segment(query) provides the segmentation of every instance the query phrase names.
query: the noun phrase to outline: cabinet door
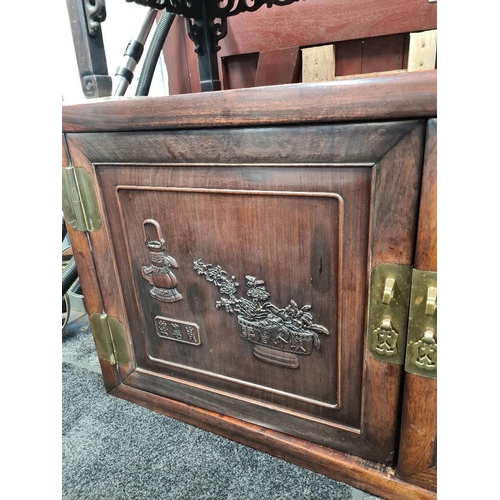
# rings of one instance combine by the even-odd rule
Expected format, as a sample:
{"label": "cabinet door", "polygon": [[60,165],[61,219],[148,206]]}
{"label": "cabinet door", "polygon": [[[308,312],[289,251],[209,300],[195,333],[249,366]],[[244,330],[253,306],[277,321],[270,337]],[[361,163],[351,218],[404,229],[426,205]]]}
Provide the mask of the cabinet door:
{"label": "cabinet door", "polygon": [[89,234],[104,309],[115,313],[125,326],[130,352],[130,364],[119,367],[121,384],[182,402],[383,463],[393,464],[402,366],[373,358],[365,348],[369,280],[371,269],[380,263],[411,264],[413,259],[425,124],[421,121],[138,132],[68,134],[68,144],[73,163],[92,174],[101,211],[102,228]]}

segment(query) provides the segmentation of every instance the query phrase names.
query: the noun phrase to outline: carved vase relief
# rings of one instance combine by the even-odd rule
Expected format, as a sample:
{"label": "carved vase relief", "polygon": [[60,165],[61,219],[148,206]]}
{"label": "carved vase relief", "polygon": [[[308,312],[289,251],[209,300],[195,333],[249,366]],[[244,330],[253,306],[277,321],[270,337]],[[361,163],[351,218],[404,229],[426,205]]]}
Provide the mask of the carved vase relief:
{"label": "carved vase relief", "polygon": [[193,268],[200,276],[204,276],[206,280],[213,283],[225,297],[221,297],[215,304],[216,308],[224,307],[225,311],[230,314],[236,313],[238,323],[240,327],[240,337],[254,344],[254,355],[260,360],[283,367],[294,368],[299,368],[299,355],[310,355],[314,346],[318,351],[321,345],[320,340],[320,334],[329,335],[327,328],[313,323],[313,317],[309,311],[313,307],[307,304],[300,308],[295,301],[291,300],[285,308],[279,308],[268,300],[271,296],[266,290],[263,281],[251,276],[246,276],[247,295],[249,299],[236,297],[238,285],[234,276],[228,277],[227,273],[219,265],[206,264],[199,258],[194,264]]}
{"label": "carved vase relief", "polygon": [[176,260],[165,252],[165,243],[159,223],[153,219],[147,219],[143,221],[144,240],[150,254],[151,265],[142,267],[141,271],[142,277],[152,285],[150,292],[151,297],[163,302],[174,302],[182,299],[182,295],[176,289],[178,282],[176,277],[171,270],[171,268],[179,268]]}

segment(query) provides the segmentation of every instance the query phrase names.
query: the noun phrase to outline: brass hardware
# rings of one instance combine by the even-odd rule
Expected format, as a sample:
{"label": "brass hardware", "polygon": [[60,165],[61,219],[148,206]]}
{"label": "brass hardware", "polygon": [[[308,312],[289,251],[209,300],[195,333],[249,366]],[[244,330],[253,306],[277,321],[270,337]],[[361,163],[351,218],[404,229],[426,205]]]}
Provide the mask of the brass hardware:
{"label": "brass hardware", "polygon": [[437,272],[413,270],[412,289],[410,307],[405,368],[407,372],[431,378],[435,378],[437,374]]}
{"label": "brass hardware", "polygon": [[427,296],[425,314],[433,316],[435,312],[437,307],[437,288],[435,287],[429,287],[428,289]]}
{"label": "brass hardware", "polygon": [[387,264],[383,263],[378,265],[373,269],[371,274],[367,331],[367,349],[376,360],[403,365],[405,356],[404,348],[406,340],[406,334],[411,286],[411,277],[412,267],[408,265]]}
{"label": "brass hardware", "polygon": [[388,318],[384,318],[381,323],[381,324],[373,333],[373,350],[379,354],[389,356],[393,356],[398,353],[397,342],[399,335],[394,329],[391,320]]}
{"label": "brass hardware", "polygon": [[394,295],[394,289],[395,279],[393,278],[388,278],[385,280],[385,284],[382,302],[384,304],[389,304]]}
{"label": "brass hardware", "polygon": [[96,346],[97,353],[100,357],[114,365],[115,364],[125,365],[129,363],[129,356],[124,327],[117,318],[112,317],[105,314],[94,313],[90,315],[90,323]]}
{"label": "brass hardware", "polygon": [[93,183],[92,176],[83,167],[62,167],[62,199],[63,211],[65,218],[65,222],[74,229],[82,231],[95,231],[99,229],[102,224]]}
{"label": "brass hardware", "polygon": [[434,332],[431,330],[426,330],[423,337],[412,345],[412,353],[411,362],[418,368],[426,370],[436,370],[437,366],[437,343],[435,339]]}

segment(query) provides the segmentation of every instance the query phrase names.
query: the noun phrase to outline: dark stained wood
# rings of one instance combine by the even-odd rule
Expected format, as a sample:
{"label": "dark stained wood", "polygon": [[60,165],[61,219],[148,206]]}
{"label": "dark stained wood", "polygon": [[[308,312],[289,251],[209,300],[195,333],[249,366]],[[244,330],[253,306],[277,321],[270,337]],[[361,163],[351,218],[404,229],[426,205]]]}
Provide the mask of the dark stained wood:
{"label": "dark stained wood", "polygon": [[[402,29],[383,36],[376,32],[368,30],[363,38],[355,39],[345,38],[341,40],[333,39],[320,29],[312,31],[308,34],[308,38],[301,39],[298,31],[287,25],[288,33],[284,38],[282,33],[276,33],[271,29],[269,23],[260,28],[269,31],[266,35],[270,40],[271,45],[263,49],[260,54],[283,50],[298,50],[302,47],[335,43],[336,53],[336,75],[345,75],[385,71],[396,69],[406,68],[408,63],[408,55],[409,33]],[[238,62],[240,57],[253,56],[258,56],[258,52],[252,52],[255,41],[241,38],[240,31],[230,34],[232,48],[231,53],[226,54],[220,53],[219,68],[221,74],[227,73],[225,61],[234,59]],[[189,67],[193,91],[199,92],[198,70],[196,58],[192,49],[186,60],[183,55],[170,54],[169,66],[173,68],[172,73],[182,66]],[[223,77],[223,89],[250,87],[250,77],[246,77],[244,67],[239,64],[235,64],[230,72],[235,81],[243,81],[245,85],[232,85],[227,79]],[[309,7],[315,9],[313,14],[321,18],[317,26],[323,27],[325,23],[324,13],[320,11],[323,1]],[[428,11],[430,24],[435,23],[435,12]],[[185,43],[188,50],[194,46],[185,34]],[[287,9],[303,9],[297,4],[287,6]],[[293,19],[286,18],[286,23],[293,23]],[[398,21],[407,21],[402,11],[403,17]],[[237,19],[233,18],[229,22],[238,23]],[[299,79],[281,83],[293,83]],[[376,9],[380,9],[380,3],[377,3]],[[361,66],[366,67],[362,72]],[[411,29],[418,32],[418,28]],[[260,82],[257,86],[264,85]],[[355,27],[351,26],[353,32]]]}
{"label": "dark stained wood", "polygon": [[377,78],[383,76],[394,76],[408,73],[408,71],[404,69],[400,70],[394,70],[383,72],[379,72],[363,74],[359,74],[342,76],[337,76],[333,79],[336,81],[353,81],[360,79],[370,78],[375,77]]}
{"label": "dark stained wood", "polygon": [[249,54],[243,54],[226,57],[222,59],[224,89],[236,89],[253,87],[254,85],[259,57],[259,53],[253,53]]}
{"label": "dark stained wood", "polygon": [[211,393],[206,391],[204,387],[199,384],[177,384],[174,378],[164,376],[160,377],[152,372],[147,372],[139,369],[128,377],[124,384],[147,393],[152,393],[212,411],[266,428],[276,430],[288,435],[302,438],[311,443],[321,442],[326,447],[350,453],[379,462],[380,455],[368,441],[354,429],[332,425],[327,425],[319,419],[316,421],[303,418],[298,413],[290,412],[284,417],[277,405],[263,404],[256,399],[227,397],[227,393],[220,391]]}
{"label": "dark stained wood", "polygon": [[224,57],[230,55],[243,53],[260,52],[274,48],[312,46],[341,41],[375,37],[394,34],[433,29],[437,28],[437,7],[435,3],[423,2],[419,0],[408,0],[403,5],[397,0],[352,0],[348,2],[341,0],[317,0],[313,2],[299,2],[283,7],[261,8],[255,12],[243,13],[228,19],[228,34],[220,43],[221,47],[220,56]]}
{"label": "dark stained wood", "polygon": [[[133,361],[119,371],[122,384],[112,393],[329,475],[387,498],[435,498],[435,494],[421,488],[434,474],[431,463],[408,475],[413,483],[395,477],[394,470],[381,464],[395,465],[403,367],[373,360],[364,349],[367,292],[369,271],[380,262],[413,264],[421,183],[426,119],[436,112],[436,71],[356,78],[315,85],[299,84],[172,97],[106,101],[63,107],[63,122],[72,161],[93,175],[104,227],[89,236],[103,308],[125,324]],[[293,298],[300,306],[311,303],[315,323],[327,326],[331,335],[321,339],[321,349],[301,358],[299,370],[263,362],[252,354],[252,344],[240,338],[235,316],[215,307],[219,290],[193,271],[192,262],[199,258],[222,267],[240,283],[240,297],[245,291],[244,276],[251,274],[264,280],[272,302],[283,308]],[[142,222],[148,218],[158,220],[166,237],[167,252],[179,262],[174,270],[182,300],[164,304],[150,297],[151,284],[143,278],[142,267],[153,262],[142,235]],[[198,324],[201,347],[161,338],[155,328],[155,315]]]}
{"label": "dark stained wood", "polygon": [[[168,77],[169,95],[191,93],[190,77],[187,62],[187,49],[192,50],[192,45],[186,48],[185,31],[185,19],[177,15],[170,29],[162,52],[168,72]],[[176,61],[183,61],[183,64],[177,64]]]}
{"label": "dark stained wood", "polygon": [[341,76],[361,74],[362,70],[363,40],[353,40],[351,41],[340,42],[335,44],[336,51],[335,54],[335,72],[336,76]]}
{"label": "dark stained wood", "polygon": [[177,419],[261,451],[343,482],[388,500],[429,500],[437,498],[435,494],[401,480],[396,477],[391,469],[355,456],[330,449],[268,429],[211,411],[146,392],[122,384],[110,394],[143,406],[157,412]]}
{"label": "dark stained wood", "polygon": [[[284,127],[260,127],[224,129],[174,130],[166,134],[159,131],[143,132],[121,132],[68,134],[71,143],[86,153],[86,157],[93,163],[166,163],[183,164],[192,162],[202,168],[209,168],[211,164],[234,164],[236,156],[242,162],[258,164],[285,164],[292,158],[297,162],[310,164],[325,163],[345,163],[372,164],[382,159],[390,148],[404,138],[417,125],[415,120],[408,121],[322,125],[311,125],[306,128],[296,125]],[[272,148],[273,140],[279,142],[279,148]],[[133,140],[136,144],[135,148],[129,147]],[[299,128],[305,133],[296,133]],[[335,136],[334,142],[328,139]]]}
{"label": "dark stained wood", "polygon": [[106,55],[103,41],[102,28],[98,26],[93,35],[89,35],[87,28],[86,11],[85,5],[80,0],[66,0],[67,10],[69,19],[65,20],[69,23],[71,29],[80,82],[83,94],[87,98],[92,98],[110,96],[112,89],[112,79],[108,74]]}
{"label": "dark stained wood", "polygon": [[[262,8],[255,12],[243,13],[228,19],[228,34],[220,43],[222,49],[218,52],[219,60],[219,71],[222,76],[222,59],[249,54],[257,54],[272,50],[290,49],[335,43],[338,49],[339,67],[336,74],[343,75],[361,73],[356,69],[349,69],[348,65],[357,65],[364,61],[368,68],[362,72],[385,71],[388,63],[390,68],[407,68],[407,46],[398,48],[398,55],[391,54],[393,41],[402,37],[408,42],[408,33],[437,28],[437,4],[420,0],[411,0],[401,7],[401,3],[396,0],[370,1],[356,0],[348,2],[341,0],[316,0],[312,2],[298,2],[284,7]],[[186,53],[180,51],[170,53],[167,68],[170,76],[188,70],[192,92],[200,92],[197,59],[192,41],[185,35]],[[367,43],[367,51],[362,59],[362,54],[357,52],[356,47]],[[349,60],[344,62],[342,54],[344,50],[350,51]],[[380,49],[389,49],[385,58]],[[223,89],[236,88],[227,85],[223,81]],[[396,57],[402,57],[403,61],[398,61]]]}
{"label": "dark stained wood", "polygon": [[[374,201],[373,212],[373,219],[374,229],[372,234],[373,240],[373,267],[380,263],[387,262],[398,264],[412,264],[414,255],[414,244],[417,226],[417,221],[414,215],[418,209],[418,202],[420,190],[421,174],[425,128],[424,121],[419,126],[415,127],[398,145],[385,155],[375,168],[375,180],[372,195],[380,191],[387,192],[388,196],[380,197]],[[388,182],[396,188],[395,192],[386,191],[383,186]],[[402,198],[400,190],[411,193],[411,198]],[[385,166],[394,164],[401,165],[396,171]],[[390,234],[386,231],[390,227]],[[397,181],[393,182],[396,175]]]}
{"label": "dark stained wood", "polygon": [[313,84],[295,84],[176,96],[143,98],[127,100],[120,99],[100,100],[74,105],[63,106],[63,132],[82,132],[143,130],[254,125],[289,124],[304,122],[314,122],[400,119],[435,116],[437,112],[436,94],[437,88],[437,70],[385,75],[356,79],[355,84],[349,85],[338,81]]}
{"label": "dark stained wood", "polygon": [[[99,188],[95,185],[102,221],[102,226],[98,231],[88,231],[88,241],[85,233],[76,231],[80,237],[83,236],[87,242],[87,247],[84,254],[92,263],[92,272],[96,277],[96,283],[100,292],[102,304],[99,310],[87,309],[87,313],[98,312],[104,312],[108,315],[116,318],[124,325],[129,347],[130,362],[126,365],[119,365],[120,378],[125,379],[135,368],[134,353],[130,338],[130,330],[128,326],[119,284],[116,280],[116,271],[113,267],[114,261],[109,253],[110,246],[106,218],[102,206],[102,199],[99,199]],[[82,151],[72,145],[68,139],[68,147],[73,165],[84,168],[95,178],[94,168]],[[85,299],[86,291],[82,282],[82,290]],[[103,364],[110,364],[103,360]],[[92,246],[90,251],[89,244]]]}
{"label": "dark stained wood", "polygon": [[406,34],[405,35],[405,42],[403,56],[403,69],[407,69],[408,68],[409,48],[410,34],[408,33]]}
{"label": "dark stained wood", "polygon": [[437,119],[432,119],[428,121],[426,145],[422,183],[422,192],[419,211],[419,221],[416,248],[415,268],[422,270],[437,271]]}
{"label": "dark stained wood", "polygon": [[[420,122],[374,166],[374,181],[372,187],[372,268],[381,263],[412,264],[413,260],[414,242],[416,227],[415,215],[418,203],[425,127],[424,122]],[[398,428],[398,406],[403,368],[399,365],[377,361],[368,354],[365,357],[364,386],[368,389],[364,392],[363,411],[363,432],[369,441],[382,450],[389,442],[395,451],[395,443],[391,443],[389,436],[389,428]],[[388,196],[377,196],[385,192]],[[400,165],[395,170],[392,165]],[[375,419],[371,418],[375,414],[379,416]],[[392,188],[386,188],[388,182]],[[404,188],[405,194],[399,191]]]}
{"label": "dark stained wood", "polygon": [[[250,403],[254,401],[250,419],[255,422],[375,460],[390,464],[395,450],[395,421],[400,371],[393,369],[389,375],[385,364],[368,362],[364,372],[372,394],[365,395],[366,410],[361,408],[365,298],[370,235],[368,228],[405,248],[408,235],[413,233],[417,191],[412,189],[422,143],[423,129],[420,121],[236,129],[134,133],[70,134],[70,146],[86,155],[79,162],[92,161],[107,230],[92,236],[101,287],[118,312],[122,293],[137,364],[144,371],[127,378],[139,388],[199,404],[209,409],[224,408],[224,412],[248,420]],[[300,304],[311,303],[317,324],[327,324],[331,337],[322,340],[322,349],[300,360],[302,369],[294,373],[264,364],[252,356],[251,345],[243,343],[238,335],[222,334],[236,329],[235,319],[212,306],[217,298],[214,287],[192,272],[192,262],[199,258],[222,266],[241,281],[249,273],[265,280],[274,302],[282,307],[292,298]],[[192,298],[166,307],[149,299],[150,287],[140,274],[142,265],[150,265],[142,234],[142,221],[152,217],[168,232],[169,250],[180,266],[175,270],[180,292]],[[158,338],[153,322],[155,316],[180,318],[200,325],[201,341],[213,355],[206,357],[205,350]],[[382,227],[395,209],[401,214],[399,224]],[[380,399],[377,384],[381,379],[389,386]],[[384,256],[390,259],[394,249],[386,249]],[[336,276],[349,276],[345,285]],[[302,266],[290,266],[291,262],[310,263]],[[383,253],[375,244],[376,259]],[[111,292],[122,282],[121,293]],[[302,245],[289,245],[290,241],[301,241]],[[300,193],[289,196],[281,192]]]}
{"label": "dark stained wood", "polygon": [[290,48],[274,50],[269,50],[261,52],[259,56],[255,80],[255,87],[264,86],[286,84],[295,83],[299,82],[300,77],[301,65],[300,51],[298,47]]}
{"label": "dark stained wood", "polygon": [[404,34],[395,35],[380,37],[368,38],[363,40],[362,68],[361,73],[367,73],[389,71],[403,69],[403,63],[406,38]]}
{"label": "dark stained wood", "polygon": [[[67,225],[68,234],[76,264],[86,310],[89,315],[93,313],[101,313],[103,310],[103,303],[98,279],[88,241],[85,233],[80,231],[73,230],[71,226]],[[103,359],[99,359],[105,390],[110,391],[118,385],[121,381],[116,368]],[[70,155],[66,138],[63,134],[62,141],[62,166],[64,167],[73,165]]]}
{"label": "dark stained wood", "polygon": [[[273,405],[276,418],[266,418],[273,425],[282,426],[291,419],[280,412],[278,405],[288,408],[288,413],[302,411],[320,420],[339,422],[359,427],[359,378],[351,375],[361,368],[352,360],[360,350],[363,330],[362,318],[363,298],[350,294],[350,311],[360,311],[345,317],[339,332],[335,310],[346,307],[339,303],[339,245],[344,247],[344,268],[349,270],[353,287],[363,290],[366,265],[366,234],[359,237],[359,228],[368,226],[369,207],[366,201],[370,192],[371,170],[369,166],[347,168],[309,167],[305,177],[301,169],[285,164],[279,167],[211,167],[208,179],[203,169],[175,167],[155,174],[156,166],[124,169],[98,167],[113,239],[122,283],[134,283],[126,288],[138,298],[125,296],[128,310],[140,302],[141,308],[130,317],[132,332],[138,332],[134,342],[138,365],[158,373],[167,373],[180,379],[228,393],[233,397],[255,398]],[[274,304],[285,306],[292,297],[301,305],[311,303],[317,324],[327,324],[331,334],[329,339],[322,338],[322,350],[300,358],[301,369],[294,372],[263,364],[252,355],[252,346],[240,338],[235,317],[215,309],[216,289],[192,270],[193,261],[201,257],[207,262],[221,265],[231,274],[236,275],[244,291],[244,276],[250,273],[265,280]],[[175,308],[148,301],[149,289],[138,274],[137,264],[148,264],[142,248],[142,221],[148,217],[158,220],[168,231],[170,251],[180,265],[174,272],[191,299],[177,302]],[[185,319],[200,325],[203,347],[195,349],[172,341],[166,342],[158,337],[151,322],[156,315]],[[343,231],[338,197],[313,196],[326,191],[339,193],[346,199]],[[342,348],[343,363],[337,367],[337,337],[344,336],[343,330],[353,332]],[[154,186],[175,186],[186,191],[151,190],[147,187],[152,176],[156,176]],[[119,206],[115,204],[112,197],[118,186],[144,186],[145,190],[122,188],[118,193]],[[289,432],[305,432],[305,423],[289,427]],[[306,192],[304,196],[285,196],[280,192]],[[341,397],[343,402],[340,409],[331,408]],[[231,411],[231,401],[226,401],[223,411]],[[165,206],[177,207],[175,211],[165,212]],[[290,241],[303,241],[303,245],[289,245]],[[147,336],[147,349],[140,340]],[[256,410],[252,408],[252,419],[257,419]],[[290,265],[294,262],[305,262],[302,266]],[[239,417],[247,418],[247,408]],[[126,228],[127,238],[121,237]]]}
{"label": "dark stained wood", "polygon": [[427,378],[412,374],[405,373],[403,408],[401,426],[400,446],[396,471],[397,475],[407,481],[435,491],[437,487],[436,455],[437,439],[437,379]]}
{"label": "dark stained wood", "polygon": [[[437,438],[437,379],[428,378],[406,373],[405,377],[399,453],[397,471],[398,475],[415,484],[431,489],[436,490],[437,486],[436,456]],[[418,227],[416,247],[415,268],[422,270],[437,271],[437,119],[428,120]]]}

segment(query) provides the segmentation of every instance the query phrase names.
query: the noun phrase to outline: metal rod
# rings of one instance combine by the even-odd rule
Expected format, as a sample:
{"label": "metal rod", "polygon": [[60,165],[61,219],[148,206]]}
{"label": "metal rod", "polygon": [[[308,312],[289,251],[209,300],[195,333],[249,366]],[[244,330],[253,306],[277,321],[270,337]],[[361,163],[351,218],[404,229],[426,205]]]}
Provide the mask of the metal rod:
{"label": "metal rod", "polygon": [[128,87],[132,82],[135,68],[139,62],[144,50],[144,46],[154,23],[157,13],[156,9],[150,8],[136,39],[129,41],[129,42],[124,53],[123,65],[117,68],[115,75],[116,76],[120,77],[118,81],[117,86],[113,94],[115,96],[123,96],[125,93]]}

